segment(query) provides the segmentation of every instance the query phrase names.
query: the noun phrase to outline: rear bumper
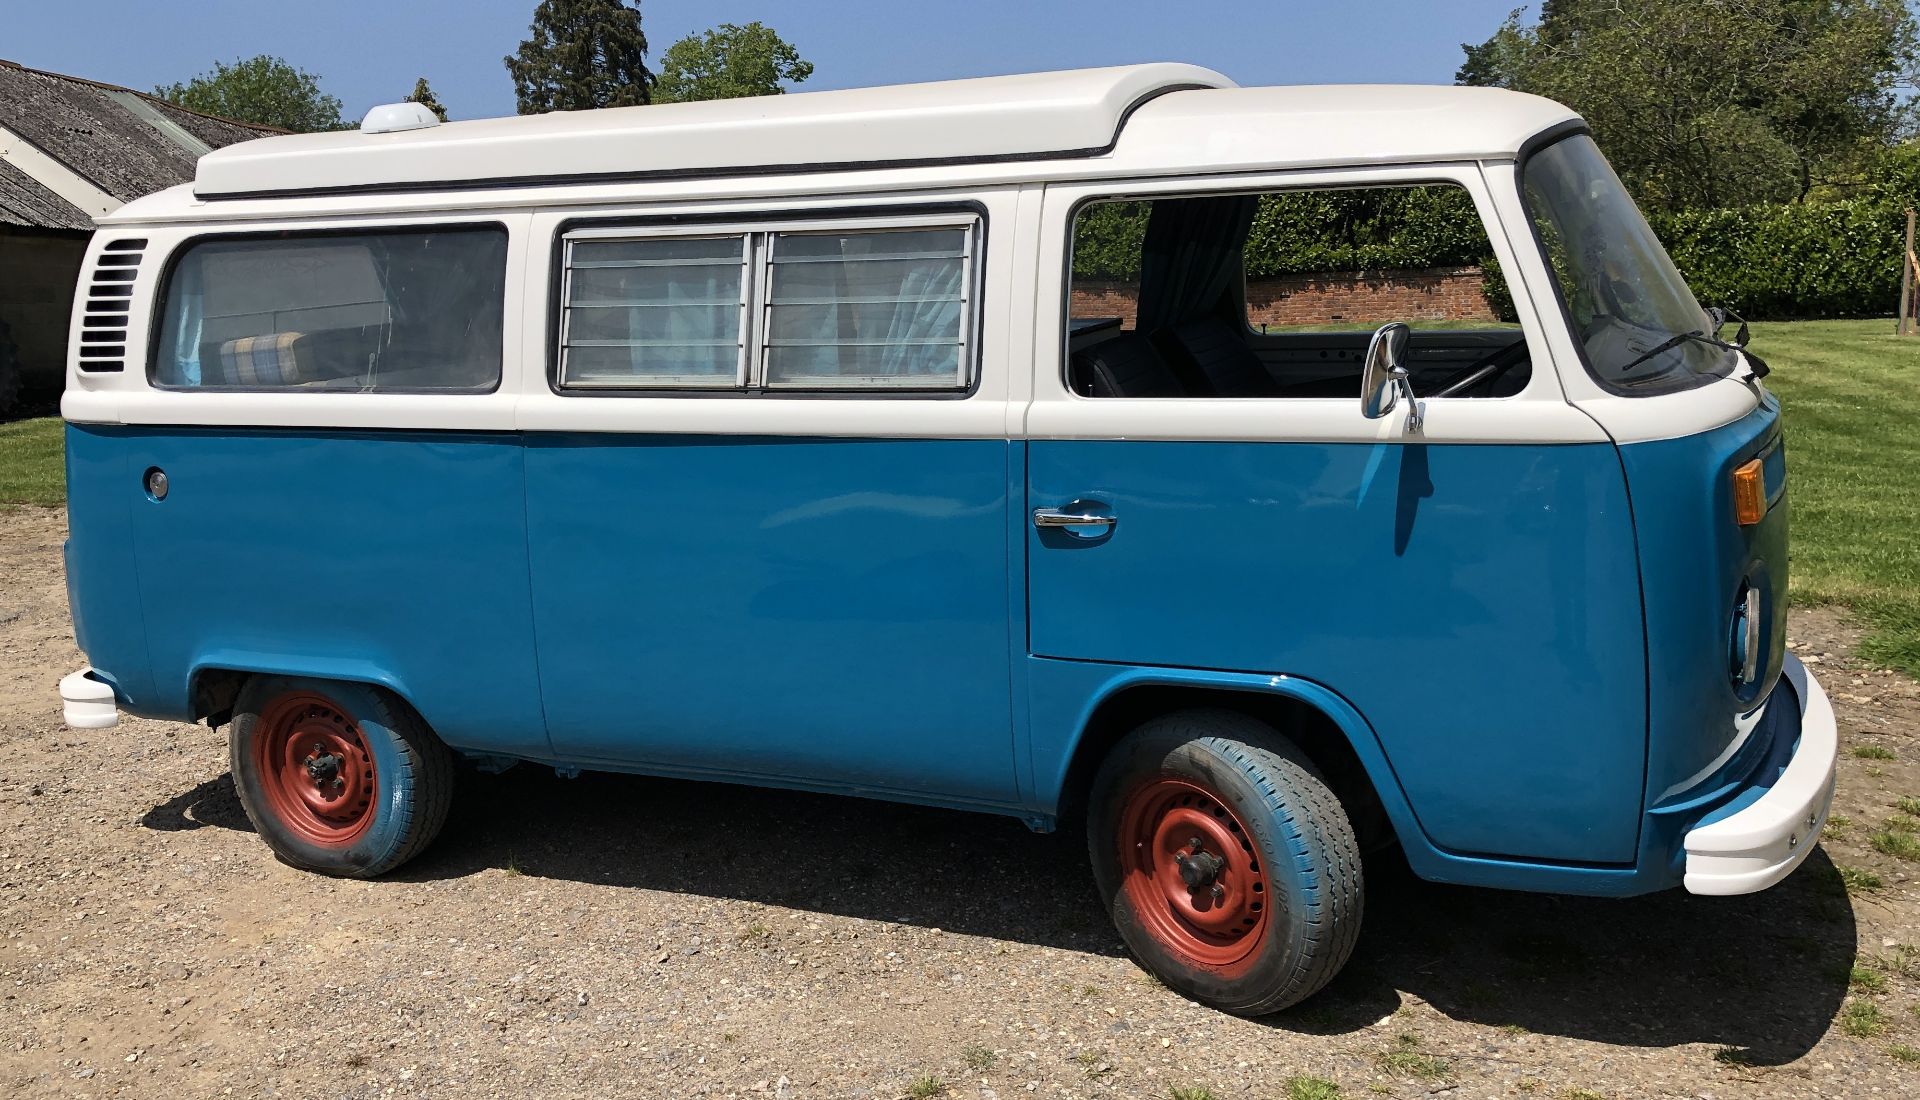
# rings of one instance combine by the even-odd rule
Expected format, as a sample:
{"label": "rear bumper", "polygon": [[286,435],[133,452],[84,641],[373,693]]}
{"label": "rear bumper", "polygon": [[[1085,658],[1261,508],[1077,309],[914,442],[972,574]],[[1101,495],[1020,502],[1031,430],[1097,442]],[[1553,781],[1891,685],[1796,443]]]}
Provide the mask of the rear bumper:
{"label": "rear bumper", "polygon": [[104,729],[116,726],[119,720],[119,711],[113,687],[90,668],[85,668],[60,679],[59,689],[63,705],[63,715],[66,726],[81,729]]}
{"label": "rear bumper", "polygon": [[[1791,756],[1766,791],[1732,814],[1693,828],[1685,834],[1685,889],[1694,894],[1727,895],[1755,892],[1780,882],[1809,855],[1832,803],[1836,780],[1837,728],[1831,705],[1823,689],[1798,659],[1788,653],[1782,675],[1783,685],[1792,689],[1788,699],[1777,686],[1767,706],[1797,706],[1798,736]],[[1775,736],[1793,736],[1790,727]]]}

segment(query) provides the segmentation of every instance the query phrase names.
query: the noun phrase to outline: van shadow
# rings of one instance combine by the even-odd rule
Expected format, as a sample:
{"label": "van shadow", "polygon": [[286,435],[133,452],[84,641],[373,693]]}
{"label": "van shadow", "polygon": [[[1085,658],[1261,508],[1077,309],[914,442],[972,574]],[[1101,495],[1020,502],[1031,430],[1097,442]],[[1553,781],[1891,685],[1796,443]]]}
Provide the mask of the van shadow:
{"label": "van shadow", "polygon": [[[1339,1035],[1369,1027],[1415,996],[1454,1020],[1635,1047],[1704,1043],[1729,1048],[1753,1065],[1780,1065],[1804,1055],[1826,1032],[1845,995],[1857,948],[1855,919],[1836,870],[1821,851],[1779,888],[1747,897],[1701,898],[1674,891],[1632,899],[1592,899],[1439,886],[1416,880],[1396,851],[1371,858],[1365,931],[1347,969],[1321,995],[1261,1022],[1281,1030]],[[1076,831],[1037,837],[1012,819],[812,794],[606,774],[563,781],[544,769],[521,767],[500,775],[466,775],[446,830],[429,852],[392,877],[409,881],[453,879],[508,866],[537,877],[765,904],[925,927],[1107,956],[1125,955],[1093,891],[1083,845]],[[225,774],[153,808],[142,823],[159,831],[211,827],[251,830]]]}

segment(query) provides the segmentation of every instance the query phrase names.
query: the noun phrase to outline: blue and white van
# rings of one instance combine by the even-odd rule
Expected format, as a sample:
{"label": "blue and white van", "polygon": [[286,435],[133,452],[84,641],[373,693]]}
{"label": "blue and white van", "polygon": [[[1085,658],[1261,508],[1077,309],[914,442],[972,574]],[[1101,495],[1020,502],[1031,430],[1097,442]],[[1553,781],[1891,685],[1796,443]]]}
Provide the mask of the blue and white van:
{"label": "blue and white van", "polygon": [[[1396,842],[1418,875],[1449,883],[1574,894],[1743,893],[1778,883],[1812,850],[1835,785],[1836,723],[1821,688],[1786,650],[1787,480],[1779,405],[1722,313],[1697,304],[1575,115],[1550,101],[1498,90],[1440,87],[1239,88],[1205,68],[1158,65],[442,124],[410,105],[376,109],[359,132],[270,137],[204,156],[195,182],[130,204],[101,222],[82,273],[66,396],[72,616],[89,665],[60,684],[71,725],[110,728],[121,713],[229,727],[234,780],[259,833],[287,863],[329,874],[377,876],[424,850],[445,819],[456,762],[530,762],[826,791],[1015,815],[1037,830],[1085,828],[1096,883],[1131,950],[1174,989],[1233,1013],[1266,1013],[1311,995],[1347,960],[1362,922],[1362,852]],[[1422,232],[1482,258],[1454,270],[1396,270]],[[1275,273],[1274,240],[1354,269]]]}

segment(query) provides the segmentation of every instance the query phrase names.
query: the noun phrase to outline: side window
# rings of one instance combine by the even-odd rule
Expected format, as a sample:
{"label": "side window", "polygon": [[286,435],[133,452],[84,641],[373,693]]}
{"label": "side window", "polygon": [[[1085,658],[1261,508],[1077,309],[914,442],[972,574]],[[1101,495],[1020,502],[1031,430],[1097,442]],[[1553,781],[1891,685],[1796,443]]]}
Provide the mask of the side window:
{"label": "side window", "polygon": [[570,240],[567,245],[567,279],[562,326],[561,384],[585,387],[704,387],[745,385],[744,330],[747,307],[747,237],[736,235],[705,238]]}
{"label": "side window", "polygon": [[965,346],[969,233],[962,228],[852,233],[776,233],[771,238],[766,334],[766,386],[795,388],[960,389],[967,386]]}
{"label": "side window", "polygon": [[1517,393],[1530,377],[1527,350],[1485,231],[1468,193],[1452,183],[1104,201],[1083,206],[1075,218],[1068,309],[1067,381],[1076,394],[1094,397],[1350,398],[1358,394],[1360,362],[1373,330],[1391,321],[1412,326],[1409,369],[1421,397],[1498,397]]}
{"label": "side window", "polygon": [[487,392],[497,387],[501,374],[507,235],[503,228],[457,228],[415,231],[300,234],[212,240],[191,244],[177,257],[166,284],[159,339],[153,355],[152,380],[166,387],[369,392]]}
{"label": "side window", "polygon": [[846,392],[960,391],[971,383],[970,326],[977,221],[847,228],[806,225],[696,236],[653,236],[622,229],[586,229],[565,238],[565,278],[559,352],[559,385],[564,389],[669,389]]}

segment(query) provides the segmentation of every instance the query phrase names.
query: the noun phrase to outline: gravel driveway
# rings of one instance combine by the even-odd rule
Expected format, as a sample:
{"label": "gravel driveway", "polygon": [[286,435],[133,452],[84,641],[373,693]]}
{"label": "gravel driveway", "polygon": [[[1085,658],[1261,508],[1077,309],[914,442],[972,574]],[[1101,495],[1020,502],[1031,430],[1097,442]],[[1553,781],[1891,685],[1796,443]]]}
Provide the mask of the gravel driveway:
{"label": "gravel driveway", "polygon": [[280,866],[250,832],[227,773],[224,731],[131,719],[110,732],[63,729],[54,682],[77,665],[59,568],[64,514],[27,508],[0,516],[0,1091],[13,1096],[548,1097],[1318,1097],[1312,1077],[1332,1081],[1344,1096],[1745,1097],[1920,1095],[1920,949],[1920,862],[1919,819],[1896,811],[1896,799],[1920,794],[1920,685],[1849,659],[1853,630],[1828,610],[1795,612],[1796,643],[1834,694],[1844,738],[1840,802],[1822,849],[1780,889],[1745,898],[1576,899],[1442,887],[1415,881],[1393,854],[1373,861],[1365,933],[1351,966],[1329,990],[1279,1017],[1248,1022],[1196,1007],[1157,985],[1126,958],[1093,895],[1078,836],[1033,836],[1013,820],[782,792],[598,774],[568,781],[531,766],[469,782],[439,843],[397,876],[373,882],[330,880]]}

